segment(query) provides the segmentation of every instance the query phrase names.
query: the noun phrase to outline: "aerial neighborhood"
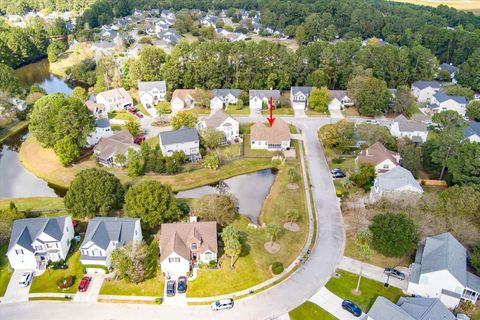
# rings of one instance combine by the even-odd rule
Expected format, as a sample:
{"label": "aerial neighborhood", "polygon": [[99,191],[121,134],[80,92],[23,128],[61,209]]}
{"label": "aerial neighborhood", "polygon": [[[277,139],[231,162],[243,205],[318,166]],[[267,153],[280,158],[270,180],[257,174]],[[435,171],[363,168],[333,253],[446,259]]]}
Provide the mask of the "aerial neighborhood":
{"label": "aerial neighborhood", "polygon": [[217,1],[89,0],[85,1],[45,0],[0,1],[0,319],[234,319],[331,320],[480,320],[480,5],[475,1],[411,1],[325,0]]}

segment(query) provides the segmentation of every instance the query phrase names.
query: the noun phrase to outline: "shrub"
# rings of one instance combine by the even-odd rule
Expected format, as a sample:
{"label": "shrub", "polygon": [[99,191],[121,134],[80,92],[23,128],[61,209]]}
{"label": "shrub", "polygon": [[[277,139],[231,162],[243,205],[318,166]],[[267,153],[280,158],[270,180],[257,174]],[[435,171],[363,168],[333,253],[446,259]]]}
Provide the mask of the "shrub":
{"label": "shrub", "polygon": [[480,243],[478,243],[472,251],[469,257],[471,265],[471,266],[477,270],[477,272],[480,272]]}
{"label": "shrub", "polygon": [[418,241],[417,230],[413,220],[403,213],[398,214],[391,213],[379,214],[373,218],[373,223],[368,227],[372,233],[372,242],[375,249],[386,256],[393,257],[399,257],[407,254],[414,249]]}
{"label": "shrub", "polygon": [[208,266],[211,270],[212,269],[216,268],[217,264],[218,263],[214,260],[210,260],[208,264]]}
{"label": "shrub", "polygon": [[161,297],[157,297],[159,298],[155,298],[155,303],[158,304],[162,304],[163,300]]}
{"label": "shrub", "polygon": [[74,284],[75,280],[75,276],[67,276],[60,278],[57,282],[57,286],[61,289],[65,289],[69,288]]}
{"label": "shrub", "polygon": [[284,270],[284,267],[282,263],[278,262],[274,262],[271,267],[272,273],[275,275],[281,274]]}

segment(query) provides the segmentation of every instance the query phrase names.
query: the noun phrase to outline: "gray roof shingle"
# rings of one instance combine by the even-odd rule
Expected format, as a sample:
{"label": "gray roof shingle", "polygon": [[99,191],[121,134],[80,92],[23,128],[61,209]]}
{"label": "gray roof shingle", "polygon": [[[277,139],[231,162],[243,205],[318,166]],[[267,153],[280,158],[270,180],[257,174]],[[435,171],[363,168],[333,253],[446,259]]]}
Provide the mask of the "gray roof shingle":
{"label": "gray roof shingle", "polygon": [[452,100],[460,104],[467,104],[467,101],[465,97],[463,96],[452,96],[448,95],[443,92],[438,92],[433,95],[438,102],[441,103],[450,100]]}
{"label": "gray roof shingle", "polygon": [[415,320],[408,313],[398,306],[389,300],[381,296],[378,296],[368,313],[368,316],[374,320],[388,320],[392,319],[399,320]]}
{"label": "gray roof shingle", "polygon": [[138,84],[138,90],[141,91],[149,91],[155,88],[156,88],[163,91],[164,93],[166,90],[166,82],[164,81],[139,81]]}
{"label": "gray roof shingle", "polygon": [[[411,316],[415,320],[455,320],[456,318],[440,300],[435,298],[407,297],[401,297],[397,303],[398,307],[399,306]],[[387,318],[390,319],[395,319],[393,318]]]}
{"label": "gray roof shingle", "polygon": [[164,145],[168,145],[188,142],[199,141],[198,131],[194,128],[188,128],[184,126],[179,129],[174,131],[170,131],[160,132],[159,136],[160,138],[160,144]]}
{"label": "gray roof shingle", "polygon": [[281,99],[280,98],[280,91],[278,90],[249,90],[249,96],[251,100],[254,97],[259,97],[260,99],[264,99],[264,98],[268,99],[271,97],[275,100]]}
{"label": "gray roof shingle", "polygon": [[13,222],[8,251],[17,244],[17,243],[24,248],[33,252],[32,243],[41,233],[45,233],[54,239],[60,241],[63,235],[63,230],[65,223],[66,215],[61,217],[45,218],[31,218],[16,220]]}
{"label": "gray roof shingle", "polygon": [[407,186],[411,186],[418,190],[418,192],[423,193],[423,189],[413,176],[410,171],[400,166],[398,166],[380,175],[376,178],[378,186],[382,191],[395,191]]}
{"label": "gray roof shingle", "polygon": [[427,125],[421,122],[419,122],[412,120],[407,119],[404,115],[399,115],[392,121],[397,122],[398,122],[400,132],[413,132],[417,131],[424,132],[428,132]]}
{"label": "gray roof shingle", "polygon": [[442,63],[439,67],[440,69],[446,71],[451,74],[456,73],[458,70],[458,68],[450,64],[446,63]]}
{"label": "gray roof shingle", "polygon": [[468,122],[468,128],[467,126],[464,130],[464,135],[467,139],[468,138],[474,135],[478,135],[480,138],[480,122],[479,122],[472,121]]}
{"label": "gray roof shingle", "polygon": [[97,217],[89,221],[84,240],[81,246],[82,248],[91,241],[97,246],[106,250],[112,241],[117,241],[120,247],[128,242],[133,241],[134,237],[135,223],[140,220],[137,218],[128,218],[106,217]]}
{"label": "gray roof shingle", "polygon": [[239,89],[213,89],[212,92],[212,96],[215,97],[223,98],[230,94],[237,98],[240,96],[241,90]]}
{"label": "gray roof shingle", "polygon": [[427,88],[427,87],[431,87],[435,89],[440,89],[440,83],[437,81],[424,81],[420,80],[422,81],[417,81],[412,84],[412,86],[417,88],[421,90]]}

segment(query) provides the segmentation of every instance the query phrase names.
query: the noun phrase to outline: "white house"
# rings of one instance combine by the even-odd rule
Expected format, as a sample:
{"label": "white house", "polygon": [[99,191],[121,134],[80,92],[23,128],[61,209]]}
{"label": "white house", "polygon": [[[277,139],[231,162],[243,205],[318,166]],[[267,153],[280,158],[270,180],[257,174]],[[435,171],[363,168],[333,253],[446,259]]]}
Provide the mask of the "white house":
{"label": "white house", "polygon": [[298,110],[305,110],[308,106],[308,99],[313,87],[291,87],[290,97],[292,108]]}
{"label": "white house", "polygon": [[329,103],[328,108],[329,111],[336,110],[342,110],[346,107],[349,107],[354,105],[353,100],[348,97],[347,92],[346,90],[329,90],[329,93],[332,98],[331,102]]}
{"label": "white house", "polygon": [[108,113],[107,108],[104,104],[97,103],[93,101],[89,100],[85,102],[85,105],[94,116],[94,117],[99,118],[101,118],[108,117]]}
{"label": "white house", "polygon": [[466,112],[467,101],[464,96],[450,96],[442,92],[436,92],[433,96],[430,102],[430,108],[435,112],[439,112],[449,110],[457,111],[460,115],[464,116]]}
{"label": "white house", "polygon": [[127,91],[123,88],[116,88],[99,93],[96,97],[96,103],[105,105],[108,112],[119,110],[125,110],[132,106],[133,106],[133,100]]}
{"label": "white house", "polygon": [[407,137],[413,141],[417,143],[424,143],[427,139],[428,133],[428,129],[426,124],[412,120],[407,119],[404,115],[398,115],[393,121],[390,127],[390,133],[395,137],[399,138],[403,137]]}
{"label": "white house", "polygon": [[272,102],[274,105],[279,103],[280,97],[280,91],[278,90],[249,90],[249,107],[251,111],[261,112],[260,111],[264,104],[268,106],[270,99],[271,98],[272,98]]}
{"label": "white house", "polygon": [[166,93],[166,85],[165,81],[138,81],[138,91],[140,103],[146,108],[150,108],[152,107],[161,101],[165,101]]}
{"label": "white house", "polygon": [[128,130],[122,130],[114,133],[107,137],[101,137],[98,142],[95,146],[93,150],[97,160],[101,165],[110,166],[119,166],[126,165],[126,160],[124,164],[118,163],[116,161],[116,155],[122,155],[127,159],[128,152],[129,148],[139,152],[140,148],[136,143],[135,145],[133,137]]}
{"label": "white house", "polygon": [[251,126],[250,140],[250,144],[252,149],[261,149],[273,151],[280,150],[286,150],[290,148],[290,131],[287,123],[283,119],[279,118],[273,122],[272,127],[268,126],[261,122],[257,122]]}
{"label": "white house", "polygon": [[459,69],[451,64],[446,63],[442,63],[439,67],[439,70],[447,72],[450,76],[452,83],[457,84],[456,75],[457,74]]}
{"label": "white house", "polygon": [[104,118],[100,119],[95,120],[95,129],[87,138],[87,145],[90,147],[96,145],[102,137],[106,138],[112,136],[113,132],[110,126],[110,122],[109,122],[108,118]]}
{"label": "white house", "polygon": [[70,246],[70,244],[74,236],[74,228],[70,216],[60,216],[62,217],[42,218],[32,218],[16,220],[13,223],[8,249],[6,255],[13,270],[22,269],[41,270],[45,268],[48,261],[56,262],[66,259]]}
{"label": "white house", "polygon": [[228,106],[230,104],[236,104],[240,95],[241,91],[240,89],[213,89],[212,92],[212,98],[210,101],[210,109],[213,110],[219,110],[223,109],[224,106]]}
{"label": "white house", "polygon": [[225,137],[225,142],[231,142],[239,138],[239,123],[238,121],[221,110],[217,110],[212,113],[209,117],[204,119],[199,122],[198,127],[199,130],[202,130],[206,128],[212,128],[216,130],[224,133]]}
{"label": "white house", "polygon": [[411,87],[413,95],[414,95],[418,102],[423,103],[430,103],[432,98],[435,93],[439,92],[441,87],[439,82],[435,81],[417,81],[413,83]]}
{"label": "white house", "polygon": [[480,142],[480,122],[473,121],[469,121],[471,122],[468,122],[468,126],[464,129],[464,137],[468,139],[471,142]]}
{"label": "white house", "polygon": [[374,201],[384,197],[395,198],[401,196],[409,196],[407,197],[422,195],[423,190],[419,183],[415,179],[410,171],[400,166],[397,166],[392,169],[384,173],[378,175],[375,179],[373,187],[370,193],[370,199]]}
{"label": "white house", "polygon": [[217,260],[218,247],[217,240],[217,223],[214,221],[206,222],[182,222],[161,224],[160,247],[160,259],[161,269],[167,278],[176,278],[179,276],[185,276],[191,269],[201,263],[206,263]]}
{"label": "white house", "polygon": [[85,265],[100,265],[110,267],[111,262],[110,257],[111,252],[115,249],[123,246],[128,243],[137,243],[142,241],[142,232],[139,218],[134,218],[102,217],[97,217],[90,220],[87,227],[84,240],[80,247],[80,262]]}
{"label": "white house", "polygon": [[439,298],[446,307],[450,308],[455,308],[462,300],[471,301],[474,305],[477,301],[480,293],[480,278],[477,276],[467,271],[467,250],[449,233],[444,233],[439,235],[426,238],[418,247],[414,263],[410,265],[410,275],[407,292],[424,297]]}
{"label": "white house", "polygon": [[184,109],[185,108],[193,108],[195,103],[195,101],[192,95],[194,91],[193,89],[177,89],[173,91],[171,101],[170,100],[172,112],[177,112]]}
{"label": "white house", "polygon": [[374,165],[376,173],[381,173],[386,172],[400,165],[400,155],[397,153],[389,150],[384,147],[380,142],[377,142],[366,149],[365,149],[360,152],[355,160],[356,164],[361,163],[368,163]]}
{"label": "white house", "polygon": [[470,318],[455,317],[452,313],[439,299],[434,298],[412,297],[401,297],[396,304],[382,296],[378,296],[369,311],[366,317],[362,318],[362,320],[452,320],[468,319]]}
{"label": "white house", "polygon": [[190,161],[194,162],[201,158],[199,147],[200,147],[199,140],[199,136],[197,130],[194,128],[188,128],[183,126],[177,130],[173,131],[168,131],[160,132],[159,137],[159,142],[162,153],[165,156],[172,156],[175,151],[183,151]]}

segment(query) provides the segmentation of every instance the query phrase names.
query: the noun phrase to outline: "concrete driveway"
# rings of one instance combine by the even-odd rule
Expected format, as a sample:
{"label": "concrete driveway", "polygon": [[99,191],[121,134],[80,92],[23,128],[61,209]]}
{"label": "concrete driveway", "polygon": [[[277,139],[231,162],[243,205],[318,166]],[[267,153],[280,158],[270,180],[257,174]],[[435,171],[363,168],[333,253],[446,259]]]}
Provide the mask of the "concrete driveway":
{"label": "concrete driveway", "polygon": [[19,282],[21,275],[25,272],[33,272],[33,270],[15,270],[12,275],[8,285],[3,299],[2,300],[3,303],[11,303],[28,301],[28,296],[30,288],[31,282],[28,287],[23,287],[19,286]]}
{"label": "concrete driveway", "polygon": [[92,279],[86,292],[77,292],[74,297],[73,300],[75,302],[95,302],[98,300],[98,296],[104,280],[106,275],[102,274],[88,274],[86,275],[92,277]]}
{"label": "concrete driveway", "polygon": [[344,300],[334,294],[324,287],[308,300],[316,304],[337,318],[341,320],[349,320],[360,319],[354,316],[350,313],[342,308],[341,304]]}

